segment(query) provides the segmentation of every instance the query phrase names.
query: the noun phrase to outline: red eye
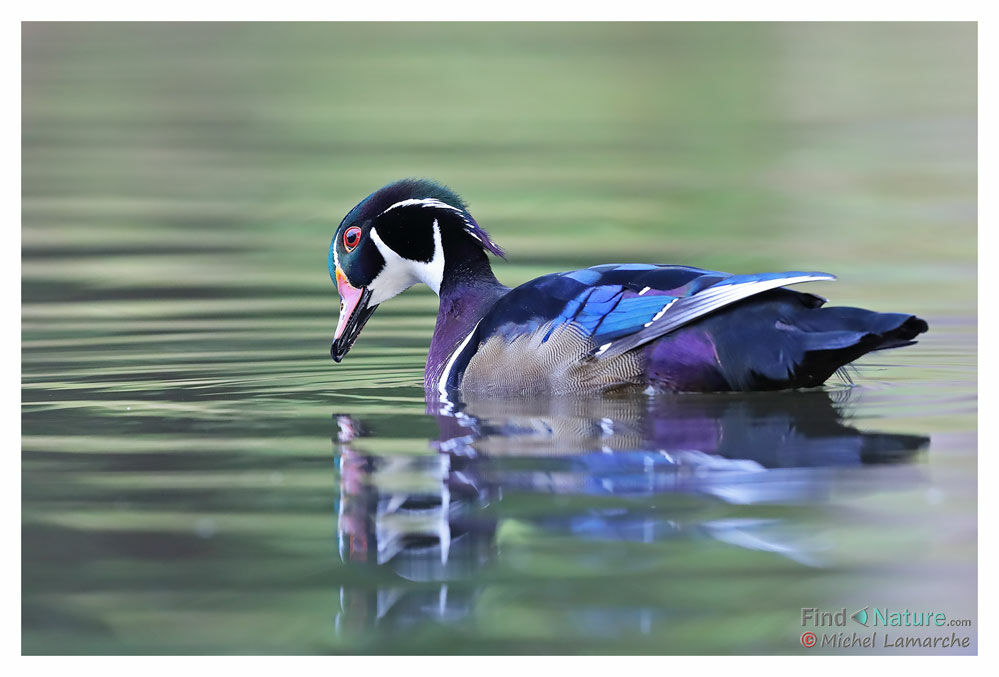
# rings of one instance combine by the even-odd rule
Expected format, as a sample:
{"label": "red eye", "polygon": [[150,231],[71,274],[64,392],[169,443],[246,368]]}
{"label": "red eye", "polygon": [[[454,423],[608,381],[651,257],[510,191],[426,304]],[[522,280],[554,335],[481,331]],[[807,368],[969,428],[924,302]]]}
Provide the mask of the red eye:
{"label": "red eye", "polygon": [[362,231],[359,227],[354,226],[347,229],[344,234],[343,238],[344,246],[348,252],[352,250],[356,247],[360,240]]}

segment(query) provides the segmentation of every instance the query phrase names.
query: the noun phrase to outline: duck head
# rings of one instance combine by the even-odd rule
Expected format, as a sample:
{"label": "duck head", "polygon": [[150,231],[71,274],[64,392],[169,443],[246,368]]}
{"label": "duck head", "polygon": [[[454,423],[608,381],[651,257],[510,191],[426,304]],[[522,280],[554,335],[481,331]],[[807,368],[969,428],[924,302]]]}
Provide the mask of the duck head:
{"label": "duck head", "polygon": [[427,284],[439,295],[446,280],[464,272],[472,273],[483,265],[489,269],[486,251],[502,257],[502,251],[473,219],[460,197],[448,188],[430,181],[409,179],[390,184],[371,194],[352,209],[338,226],[329,248],[328,265],[330,275],[337,286],[341,301],[339,317],[330,352],[334,361],[340,362],[349,350],[378,305],[420,282]]}

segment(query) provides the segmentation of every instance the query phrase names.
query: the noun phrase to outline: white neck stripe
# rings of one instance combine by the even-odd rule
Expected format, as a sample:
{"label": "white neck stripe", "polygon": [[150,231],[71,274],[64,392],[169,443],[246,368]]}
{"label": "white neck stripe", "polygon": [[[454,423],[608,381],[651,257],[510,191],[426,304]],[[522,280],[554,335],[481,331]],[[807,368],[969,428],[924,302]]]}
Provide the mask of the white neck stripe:
{"label": "white neck stripe", "polygon": [[450,357],[440,377],[438,384],[438,392],[446,401],[447,393],[446,386],[451,372],[458,357],[469,342],[481,322],[481,319],[472,329],[460,344],[459,344]]}

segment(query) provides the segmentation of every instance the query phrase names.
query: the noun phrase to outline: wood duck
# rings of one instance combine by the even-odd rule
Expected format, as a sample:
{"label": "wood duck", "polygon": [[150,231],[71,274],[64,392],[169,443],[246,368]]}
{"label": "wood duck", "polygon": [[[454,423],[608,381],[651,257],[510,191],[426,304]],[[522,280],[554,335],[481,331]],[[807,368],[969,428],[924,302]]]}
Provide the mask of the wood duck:
{"label": "wood duck", "polygon": [[928,324],[914,315],[876,312],[852,307],[824,307],[825,298],[783,288],[791,284],[836,278],[823,272],[788,272],[735,275],[680,265],[612,264],[545,275],[512,289],[496,281],[487,256],[505,254],[470,214],[464,201],[451,190],[433,181],[408,179],[385,186],[358,203],[339,224],[329,248],[328,268],[341,297],[340,314],[331,348],[331,358],[340,363],[379,304],[422,281],[441,298],[437,320],[426,363],[425,386],[428,393],[445,397],[454,392],[500,395],[598,393],[631,386],[652,391],[737,391],[819,387],[837,370],[870,351],[910,345]]}

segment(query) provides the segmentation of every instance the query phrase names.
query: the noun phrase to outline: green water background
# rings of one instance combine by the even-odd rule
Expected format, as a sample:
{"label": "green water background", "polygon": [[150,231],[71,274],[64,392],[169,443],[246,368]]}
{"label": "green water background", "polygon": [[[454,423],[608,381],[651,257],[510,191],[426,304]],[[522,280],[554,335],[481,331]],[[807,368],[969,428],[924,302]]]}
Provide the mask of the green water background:
{"label": "green water background", "polygon": [[[797,607],[864,603],[875,592],[901,605],[936,604],[967,618],[976,615],[976,28],[971,24],[132,24],[24,24],[22,112],[22,644],[25,653],[332,652],[796,652]],[[339,304],[325,267],[329,236],[345,212],[371,190],[405,175],[436,178],[465,195],[476,218],[509,253],[496,274],[510,286],[546,272],[609,262],[652,261],[731,271],[826,270],[841,279],[808,287],[838,303],[920,314],[933,331],[918,346],[860,362],[855,425],[865,429],[931,435],[933,444],[918,466],[926,482],[833,497],[820,507],[771,506],[763,511],[824,535],[832,550],[829,567],[813,569],[775,555],[693,539],[607,553],[569,539],[551,539],[522,518],[558,508],[550,503],[515,502],[498,535],[505,557],[474,582],[482,591],[469,622],[344,636],[332,626],[338,586],[371,582],[341,562],[336,552],[336,412],[360,417],[374,430],[364,448],[374,454],[430,454],[438,425],[423,412],[422,371],[437,303],[429,289],[414,289],[380,309],[345,362],[335,367],[327,354]],[[673,620],[653,633],[592,636],[567,622],[582,608],[627,607],[651,597]],[[735,510],[695,501],[710,514]]]}

